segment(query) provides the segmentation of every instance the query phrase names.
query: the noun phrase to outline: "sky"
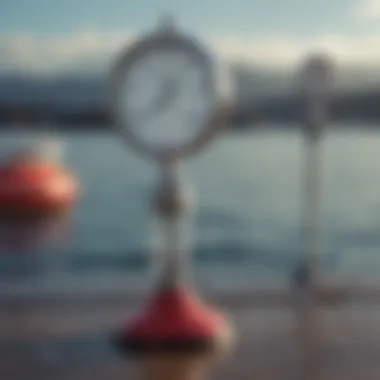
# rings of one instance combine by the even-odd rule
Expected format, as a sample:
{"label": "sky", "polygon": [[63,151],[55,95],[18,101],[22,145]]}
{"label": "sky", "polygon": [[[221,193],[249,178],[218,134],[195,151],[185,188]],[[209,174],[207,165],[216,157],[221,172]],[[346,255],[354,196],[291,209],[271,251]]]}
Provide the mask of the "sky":
{"label": "sky", "polygon": [[243,61],[249,64],[279,68],[292,67],[306,54],[315,50],[330,52],[338,64],[380,68],[380,0],[190,0],[67,0],[63,1],[49,0],[0,0],[0,71],[11,71],[24,70],[32,72],[70,71],[75,69],[82,70],[107,63],[121,47],[137,36],[148,31],[157,24],[159,17],[166,12],[172,13],[181,27],[201,38],[222,58],[228,61]]}

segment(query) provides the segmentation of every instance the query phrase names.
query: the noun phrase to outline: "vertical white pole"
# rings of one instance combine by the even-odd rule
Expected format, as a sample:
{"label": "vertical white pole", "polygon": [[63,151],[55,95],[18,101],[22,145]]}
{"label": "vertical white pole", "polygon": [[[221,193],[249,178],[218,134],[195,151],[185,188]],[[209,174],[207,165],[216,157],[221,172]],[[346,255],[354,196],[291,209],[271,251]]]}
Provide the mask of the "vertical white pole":
{"label": "vertical white pole", "polygon": [[303,236],[305,243],[305,256],[300,269],[303,273],[303,281],[299,283],[300,296],[299,301],[299,313],[300,345],[302,365],[300,380],[316,380],[321,379],[321,373],[318,340],[319,333],[318,329],[317,300],[318,281],[320,269],[321,247],[321,229],[322,225],[321,216],[322,203],[321,198],[321,161],[320,152],[323,130],[327,115],[327,97],[330,84],[330,65],[326,58],[321,56],[314,56],[306,63],[304,77],[306,107],[306,119],[304,131],[306,155],[305,162],[305,178]]}
{"label": "vertical white pole", "polygon": [[[318,333],[318,327],[316,301],[316,296],[318,281],[321,238],[320,231],[321,224],[320,221],[321,202],[320,195],[320,139],[318,135],[312,132],[306,131],[305,136],[306,162],[305,160],[305,194],[304,217],[304,227],[303,231],[305,242],[305,257],[304,264],[305,280],[304,287],[301,291],[300,308],[301,347],[303,359],[303,373],[302,380],[315,380],[319,378],[318,373],[318,352],[317,345]],[[323,126],[315,124],[311,127],[320,129]]]}

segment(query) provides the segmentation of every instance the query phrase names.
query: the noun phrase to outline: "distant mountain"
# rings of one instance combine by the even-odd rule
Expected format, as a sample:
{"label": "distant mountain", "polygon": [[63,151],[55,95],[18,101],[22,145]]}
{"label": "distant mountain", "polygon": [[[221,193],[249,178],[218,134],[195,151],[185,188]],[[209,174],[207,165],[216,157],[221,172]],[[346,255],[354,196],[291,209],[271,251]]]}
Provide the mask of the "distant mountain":
{"label": "distant mountain", "polygon": [[[231,68],[239,91],[240,98],[245,101],[250,101],[255,100],[260,101],[266,98],[282,94],[294,94],[297,71],[275,69],[260,67],[239,63],[234,63]],[[380,89],[380,68],[346,67],[336,68],[334,87],[338,93],[356,92],[369,90],[370,91]]]}
{"label": "distant mountain", "polygon": [[37,77],[27,77],[19,76],[0,76],[0,103],[13,104],[25,104],[37,106],[42,105],[47,105],[63,107],[80,107],[95,106],[104,102],[105,98],[105,94],[103,80],[95,77],[62,77],[45,78]]}
{"label": "distant mountain", "polygon": [[[62,107],[88,107],[105,103],[105,72],[93,72],[84,74],[80,72],[46,76],[33,76],[17,73],[0,74],[0,103],[27,103],[31,105],[49,104]],[[230,67],[237,94],[238,103],[242,105],[251,104],[260,104],[273,96],[294,94],[295,84],[295,73],[288,70],[270,69],[234,62]],[[380,69],[365,69],[358,67],[346,67],[336,71],[336,87],[338,92],[356,92],[366,90],[374,91],[380,88]]]}
{"label": "distant mountain", "polygon": [[[110,123],[110,117],[106,109],[106,85],[105,76],[92,72],[85,75],[73,73],[45,76],[30,76],[17,73],[0,74],[0,123],[10,123],[24,121],[30,123],[49,120],[68,126],[75,124],[102,125]],[[237,105],[234,118],[235,122],[246,123],[259,120],[293,121],[302,116],[300,112],[302,105],[295,92],[295,74],[287,70],[278,70],[249,66],[240,63],[231,65],[231,72],[235,85],[237,97]],[[334,118],[342,120],[351,120],[358,119],[371,122],[380,120],[380,69],[365,70],[352,67],[343,69],[337,72],[337,81],[333,110]]]}

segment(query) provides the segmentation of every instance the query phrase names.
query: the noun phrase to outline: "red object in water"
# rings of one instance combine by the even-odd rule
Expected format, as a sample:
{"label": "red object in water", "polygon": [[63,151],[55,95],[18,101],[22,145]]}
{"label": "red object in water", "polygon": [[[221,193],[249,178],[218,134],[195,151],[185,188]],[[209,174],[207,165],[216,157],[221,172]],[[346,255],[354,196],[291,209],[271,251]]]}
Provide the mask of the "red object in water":
{"label": "red object in water", "polygon": [[41,162],[33,158],[25,157],[21,159],[16,159],[9,164],[0,168],[0,217],[32,218],[42,215],[48,215],[68,209],[77,198],[78,186],[74,177],[58,165],[54,163],[46,162]]}
{"label": "red object in water", "polygon": [[118,338],[118,343],[124,352],[139,353],[150,353],[153,351],[197,351],[213,347],[218,344],[227,334],[229,330],[226,322],[221,315],[204,304],[191,292],[186,289],[174,289],[158,292],[155,296],[152,303],[146,312],[130,324],[127,324],[122,334]]}

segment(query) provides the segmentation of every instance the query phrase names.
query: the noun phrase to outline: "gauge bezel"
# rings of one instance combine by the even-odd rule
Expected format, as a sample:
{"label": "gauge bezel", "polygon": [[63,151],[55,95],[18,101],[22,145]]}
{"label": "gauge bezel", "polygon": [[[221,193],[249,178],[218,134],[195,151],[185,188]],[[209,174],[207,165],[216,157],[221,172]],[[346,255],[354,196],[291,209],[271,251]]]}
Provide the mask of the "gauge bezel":
{"label": "gauge bezel", "polygon": [[[155,33],[140,39],[121,52],[111,72],[109,80],[109,105],[112,118],[112,122],[117,131],[127,143],[146,155],[160,161],[172,160],[181,157],[187,156],[194,153],[211,141],[215,134],[223,125],[231,110],[229,106],[219,99],[218,94],[217,76],[215,74],[215,68],[211,56],[203,46],[195,39],[176,32],[172,33]],[[134,66],[135,62],[144,58],[144,56],[151,53],[153,51],[166,51],[186,53],[191,56],[192,60],[201,67],[205,74],[205,81],[204,85],[207,91],[209,91],[215,100],[214,108],[207,119],[208,119],[201,128],[197,136],[186,143],[176,147],[167,148],[155,147],[140,140],[133,131],[133,125],[120,115],[120,108],[118,105],[123,79]],[[124,96],[128,96],[127,92]]]}

